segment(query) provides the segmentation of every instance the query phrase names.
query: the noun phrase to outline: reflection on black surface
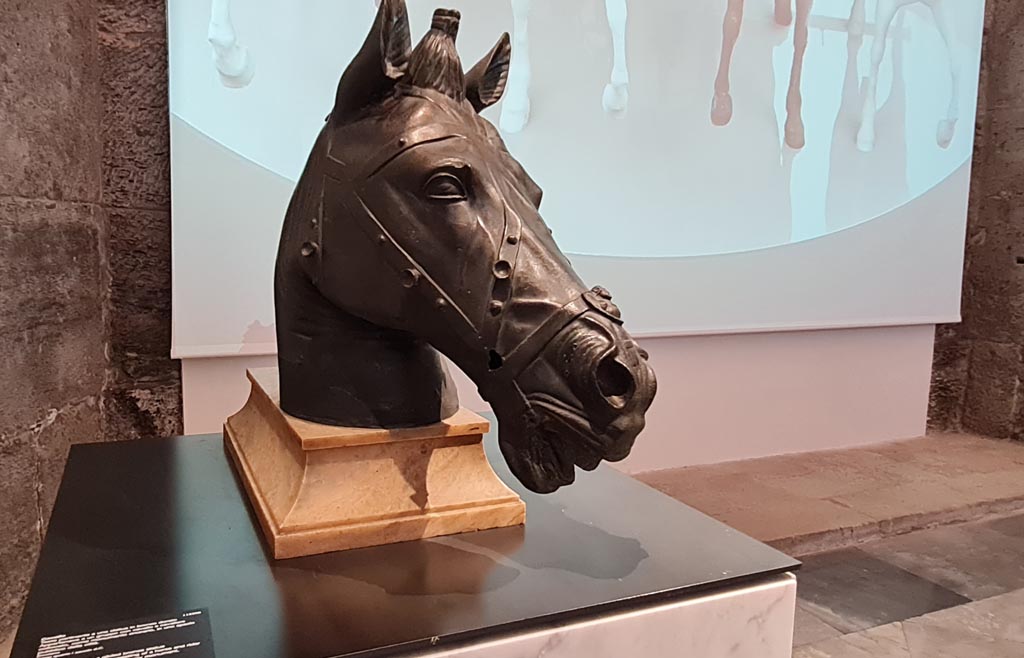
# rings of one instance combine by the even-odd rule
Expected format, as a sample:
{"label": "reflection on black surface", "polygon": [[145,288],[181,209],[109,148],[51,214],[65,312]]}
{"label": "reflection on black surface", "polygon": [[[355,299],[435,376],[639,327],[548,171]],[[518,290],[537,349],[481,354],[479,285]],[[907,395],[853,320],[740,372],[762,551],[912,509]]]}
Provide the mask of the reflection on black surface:
{"label": "reflection on black surface", "polygon": [[[396,638],[396,628],[403,628],[417,636],[434,636],[466,616],[480,615],[480,594],[502,588],[519,578],[519,570],[498,564],[492,557],[425,540],[277,561],[273,563],[273,573],[281,599],[290,655],[305,657],[324,656],[342,646],[354,649],[386,646]],[[374,615],[373,610],[390,609],[390,614]]]}
{"label": "reflection on black surface", "polygon": [[379,587],[387,594],[413,596],[459,594],[477,594],[503,587],[517,578],[520,572],[516,569],[501,565],[487,556],[427,540],[374,548],[369,550],[360,549],[281,561],[276,574],[279,582],[286,578],[288,570],[311,571],[323,576],[339,576]]}
{"label": "reflection on black surface", "polygon": [[642,561],[650,556],[637,539],[617,536],[595,526],[579,522],[567,516],[562,508],[540,499],[529,500],[527,511],[528,524],[526,534],[533,528],[558,527],[562,529],[563,541],[568,546],[579,547],[576,551],[552,551],[542,542],[522,542],[517,546],[513,545],[513,536],[509,533],[489,531],[463,535],[459,537],[462,541],[506,555],[510,560],[532,569],[559,569],[596,579],[622,579],[633,573]]}
{"label": "reflection on black surface", "polygon": [[[489,614],[482,594],[508,589],[502,599],[515,608],[524,595],[531,600],[540,593],[536,590],[516,593],[510,586],[523,574],[516,564],[530,570],[556,569],[596,580],[628,578],[649,555],[638,540],[615,535],[568,517],[561,507],[549,503],[544,497],[532,496],[528,502],[529,526],[488,530],[449,537],[345,551],[272,562],[273,575],[280,596],[290,655],[305,657],[321,656],[338,647],[378,647],[395,637],[396,624],[412,635],[442,635],[448,628],[458,628],[465,617]],[[530,542],[529,531],[548,533],[553,526],[559,528],[560,551],[540,536]],[[367,614],[384,606],[393,612],[398,605],[402,610],[400,617]]]}
{"label": "reflection on black surface", "polygon": [[[481,607],[481,595],[499,590],[514,582],[520,575],[520,571],[483,554],[458,548],[435,540],[422,540],[275,561],[268,555],[282,605],[283,620],[289,640],[289,655],[305,658],[324,656],[342,646],[354,649],[385,646],[396,638],[396,628],[403,627],[412,637],[438,635],[450,627],[457,627],[463,619],[487,613]],[[508,528],[495,531],[508,534],[513,545],[522,540],[522,528]],[[393,613],[377,615],[372,611],[387,608]]]}
{"label": "reflection on black surface", "polygon": [[[290,656],[319,657],[338,647],[378,647],[395,637],[396,624],[404,628],[403,636],[439,636],[462,625],[464,618],[494,614],[483,595],[489,592],[510,607],[499,612],[513,616],[524,600],[533,600],[545,590],[512,587],[525,572],[550,569],[565,571],[567,576],[601,580],[621,580],[631,575],[649,555],[637,539],[617,536],[595,526],[571,519],[551,497],[526,495],[528,526],[489,530],[429,540],[388,545],[271,562],[282,605]],[[396,606],[401,609],[400,618],[369,612],[385,607],[394,613]],[[552,528],[558,528],[559,547],[552,546],[548,539]],[[549,590],[544,595],[557,600],[555,592]]]}
{"label": "reflection on black surface", "polygon": [[[500,479],[515,490],[527,503],[527,523],[525,528],[510,528],[460,535],[459,539],[469,544],[493,551],[512,561],[530,569],[557,569],[596,579],[622,579],[633,573],[649,555],[638,539],[614,535],[592,524],[582,523],[567,515],[562,500],[573,500],[586,486],[579,483],[572,489],[564,489],[560,495],[539,495],[525,490],[512,476],[497,447],[497,427],[492,414],[485,414],[492,422],[492,428],[484,439],[485,451],[489,461]],[[558,544],[556,548],[535,533],[547,532],[551,528],[559,528]],[[592,494],[585,503],[602,505]],[[583,473],[582,478],[594,478],[595,474]],[[607,466],[602,466],[594,473],[603,473]]]}

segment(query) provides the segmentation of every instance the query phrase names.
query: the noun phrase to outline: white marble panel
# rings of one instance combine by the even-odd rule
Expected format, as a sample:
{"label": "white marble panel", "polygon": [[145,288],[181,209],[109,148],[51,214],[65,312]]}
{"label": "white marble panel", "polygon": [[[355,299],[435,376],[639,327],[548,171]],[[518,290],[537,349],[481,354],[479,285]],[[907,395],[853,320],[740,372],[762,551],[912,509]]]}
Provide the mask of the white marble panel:
{"label": "white marble panel", "polygon": [[653,658],[673,657],[696,658],[791,658],[796,601],[796,579],[789,573],[764,583],[723,591],[637,610],[478,643],[451,650],[437,650],[419,654],[424,658]]}

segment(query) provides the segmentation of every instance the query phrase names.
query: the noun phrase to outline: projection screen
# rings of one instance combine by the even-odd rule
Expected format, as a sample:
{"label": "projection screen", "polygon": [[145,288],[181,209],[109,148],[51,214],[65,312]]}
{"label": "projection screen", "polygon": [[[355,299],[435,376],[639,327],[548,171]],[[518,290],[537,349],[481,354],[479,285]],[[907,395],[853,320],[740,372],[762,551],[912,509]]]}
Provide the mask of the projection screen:
{"label": "projection screen", "polygon": [[[464,15],[458,45],[467,69],[507,30],[513,37],[513,61],[504,100],[486,111],[510,150],[545,190],[541,213],[586,283],[611,289],[634,334],[642,336],[934,323],[959,320],[959,299],[984,0],[798,0],[788,9],[769,0],[447,0]],[[375,0],[169,0],[174,357],[274,353],[272,274],[283,211],[315,137],[331,107],[338,77],[364,39],[376,11]],[[428,28],[436,0],[407,0],[414,40]]]}

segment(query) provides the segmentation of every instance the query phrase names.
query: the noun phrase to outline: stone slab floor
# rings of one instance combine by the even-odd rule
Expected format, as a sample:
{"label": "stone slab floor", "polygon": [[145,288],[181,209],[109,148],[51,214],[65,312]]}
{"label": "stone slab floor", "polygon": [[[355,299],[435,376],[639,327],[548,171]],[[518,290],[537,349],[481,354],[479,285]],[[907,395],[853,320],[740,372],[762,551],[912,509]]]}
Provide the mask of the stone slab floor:
{"label": "stone slab floor", "polygon": [[638,479],[738,529],[804,560],[804,568],[798,575],[798,603],[793,658],[1024,658],[1024,444],[959,434],[938,434],[911,440],[838,451],[809,453],[645,473]]}
{"label": "stone slab floor", "polygon": [[804,555],[937,525],[975,520],[984,517],[1024,511],[1024,442],[1003,441],[962,434],[935,434],[921,438],[844,450],[815,452],[643,473],[636,476],[647,484],[743,532],[793,555]]}
{"label": "stone slab floor", "polygon": [[1024,514],[1000,519],[924,530],[803,558],[806,566],[798,575],[798,606],[794,642],[794,658],[1024,658]]}

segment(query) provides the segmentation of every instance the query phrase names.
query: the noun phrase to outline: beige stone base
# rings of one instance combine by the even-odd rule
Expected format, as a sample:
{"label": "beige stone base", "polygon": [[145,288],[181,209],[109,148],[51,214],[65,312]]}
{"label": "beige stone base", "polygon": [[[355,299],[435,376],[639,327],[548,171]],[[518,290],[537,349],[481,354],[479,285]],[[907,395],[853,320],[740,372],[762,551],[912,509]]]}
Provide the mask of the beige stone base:
{"label": "beige stone base", "polygon": [[279,407],[277,368],[262,368],[247,371],[253,389],[245,406],[224,424],[225,442],[276,558],[286,558],[520,524],[525,521],[525,506],[520,497],[498,479],[485,457],[481,438],[490,426],[485,419],[465,409],[436,425],[395,430],[336,427],[312,423],[286,415]]}

